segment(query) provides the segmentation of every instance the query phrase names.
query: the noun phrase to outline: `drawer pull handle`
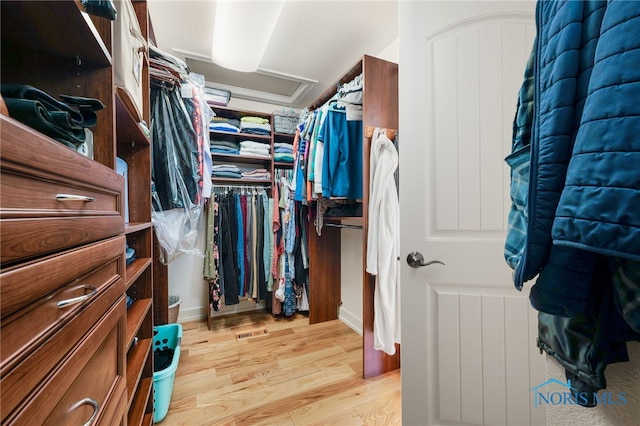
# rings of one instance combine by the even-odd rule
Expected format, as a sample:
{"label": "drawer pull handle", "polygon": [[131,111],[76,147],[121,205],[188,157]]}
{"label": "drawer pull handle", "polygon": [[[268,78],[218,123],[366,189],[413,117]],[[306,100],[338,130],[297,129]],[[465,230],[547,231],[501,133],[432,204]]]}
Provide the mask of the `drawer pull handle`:
{"label": "drawer pull handle", "polygon": [[87,286],[84,288],[88,289],[91,289],[91,292],[87,294],[73,298],[68,299],[57,302],[57,306],[58,308],[62,308],[75,304],[82,302],[88,299],[93,296],[97,293],[97,288],[93,286]]}
{"label": "drawer pull handle", "polygon": [[83,426],[87,426],[91,425],[95,418],[99,410],[99,406],[98,404],[94,399],[87,397],[82,400],[77,402],[71,409],[70,411],[80,407],[80,406],[85,405],[91,405],[93,408],[93,412],[90,418],[89,419]]}
{"label": "drawer pull handle", "polygon": [[55,198],[59,201],[73,201],[92,202],[97,200],[93,197],[79,195],[67,194],[57,194]]}

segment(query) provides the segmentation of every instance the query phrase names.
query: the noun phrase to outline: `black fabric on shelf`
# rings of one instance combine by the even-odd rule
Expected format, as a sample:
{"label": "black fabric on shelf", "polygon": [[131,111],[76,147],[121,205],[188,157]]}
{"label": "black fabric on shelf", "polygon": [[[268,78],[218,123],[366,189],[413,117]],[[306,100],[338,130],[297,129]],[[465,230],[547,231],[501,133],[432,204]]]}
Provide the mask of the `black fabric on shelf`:
{"label": "black fabric on shelf", "polygon": [[97,16],[103,17],[113,21],[117,19],[117,10],[116,10],[112,0],[82,0],[82,3],[88,13]]}
{"label": "black fabric on shelf", "polygon": [[86,138],[85,128],[95,127],[97,121],[97,111],[104,108],[104,104],[98,99],[65,95],[59,95],[65,102],[60,101],[40,89],[27,85],[3,84],[1,90],[3,96],[11,117],[56,140],[75,150],[76,145],[84,143]]}

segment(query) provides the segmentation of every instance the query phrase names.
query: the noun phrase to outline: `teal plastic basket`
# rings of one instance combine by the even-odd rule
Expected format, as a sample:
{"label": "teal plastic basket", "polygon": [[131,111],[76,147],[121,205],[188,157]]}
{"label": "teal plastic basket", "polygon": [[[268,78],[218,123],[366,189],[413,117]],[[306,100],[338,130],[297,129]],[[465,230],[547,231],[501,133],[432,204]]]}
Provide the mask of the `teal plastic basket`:
{"label": "teal plastic basket", "polygon": [[158,423],[166,417],[170,403],[176,371],[178,366],[180,355],[180,349],[182,334],[182,324],[173,323],[154,327],[153,348],[154,352],[169,348],[174,350],[174,352],[171,363],[168,367],[153,373],[154,401],[154,414],[153,419],[154,423]]}

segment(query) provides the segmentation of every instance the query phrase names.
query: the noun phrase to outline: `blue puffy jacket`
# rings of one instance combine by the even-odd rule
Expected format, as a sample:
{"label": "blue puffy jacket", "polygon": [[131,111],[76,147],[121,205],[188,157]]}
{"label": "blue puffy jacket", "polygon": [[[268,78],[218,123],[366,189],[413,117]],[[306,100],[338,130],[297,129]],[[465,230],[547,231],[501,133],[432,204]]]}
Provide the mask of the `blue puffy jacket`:
{"label": "blue puffy jacket", "polygon": [[[541,312],[539,346],[558,359],[566,368],[568,376],[595,390],[605,387],[604,368],[608,363],[626,360],[625,341],[638,339],[640,320],[640,283],[629,280],[628,276],[640,276],[640,152],[640,2],[614,1],[539,1],[536,8],[537,35],[529,71],[519,97],[519,108],[515,123],[513,153],[507,160],[512,166],[512,209],[505,256],[514,270],[514,284],[520,290],[525,282],[539,276],[529,295],[533,306]],[[616,287],[621,281],[625,284],[624,294]]]}

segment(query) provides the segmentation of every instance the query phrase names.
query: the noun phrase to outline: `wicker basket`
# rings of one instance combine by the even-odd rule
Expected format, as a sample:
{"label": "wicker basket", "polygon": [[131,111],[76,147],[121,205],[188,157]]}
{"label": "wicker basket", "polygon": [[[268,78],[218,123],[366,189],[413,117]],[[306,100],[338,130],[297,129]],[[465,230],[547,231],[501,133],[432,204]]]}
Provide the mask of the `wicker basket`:
{"label": "wicker basket", "polygon": [[290,134],[294,134],[298,123],[299,117],[293,110],[289,111],[284,111],[276,111],[273,113],[274,121],[274,131],[280,133]]}
{"label": "wicker basket", "polygon": [[170,295],[169,298],[168,321],[169,324],[173,323],[177,323],[179,311],[181,300],[180,296],[176,296]]}

